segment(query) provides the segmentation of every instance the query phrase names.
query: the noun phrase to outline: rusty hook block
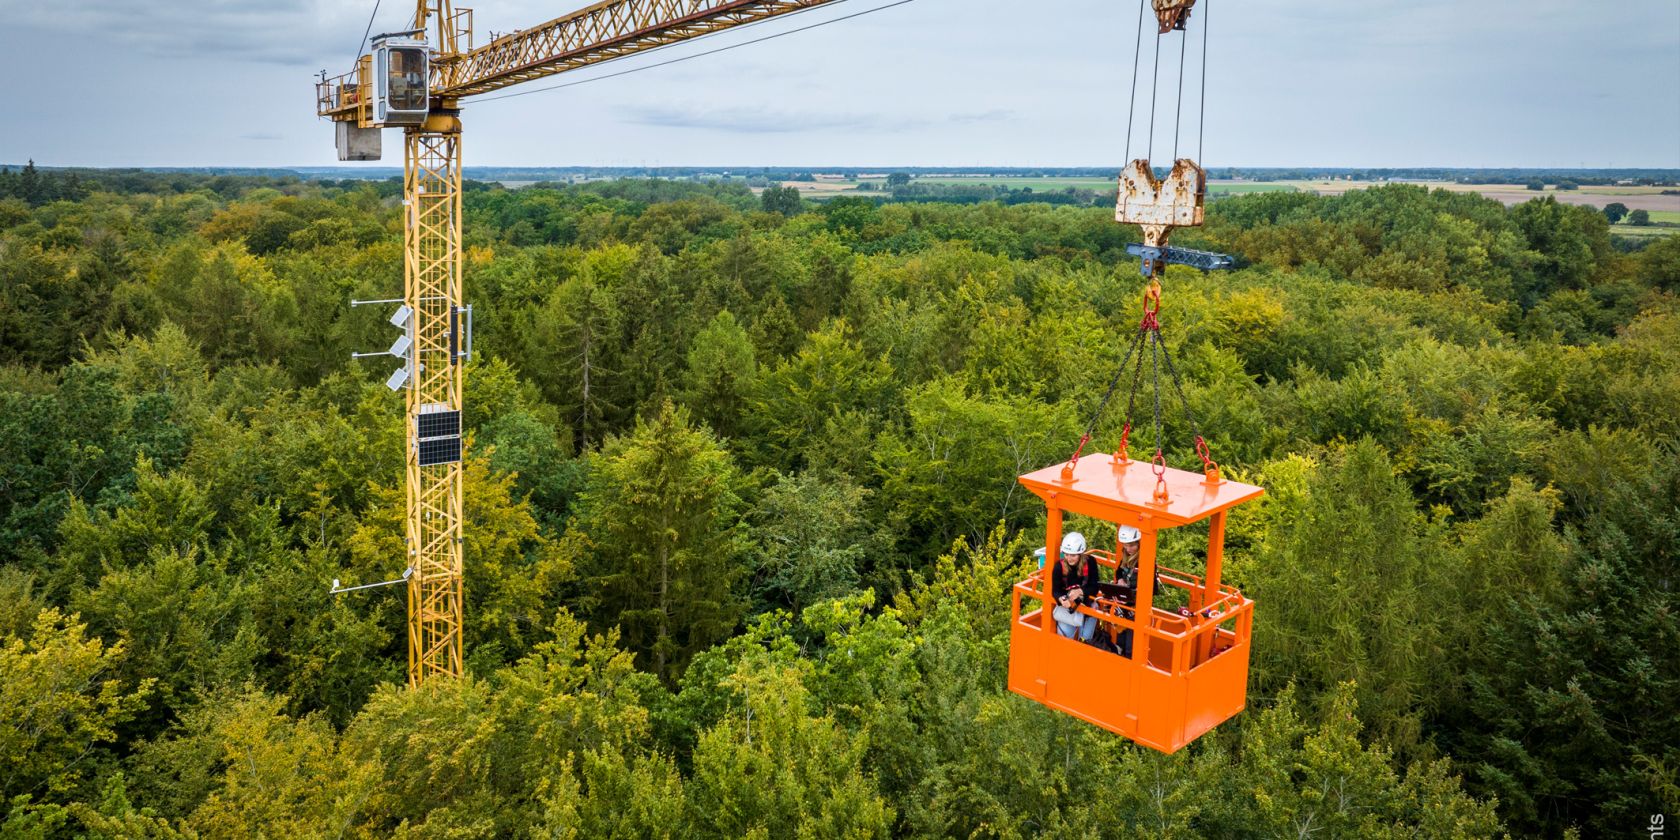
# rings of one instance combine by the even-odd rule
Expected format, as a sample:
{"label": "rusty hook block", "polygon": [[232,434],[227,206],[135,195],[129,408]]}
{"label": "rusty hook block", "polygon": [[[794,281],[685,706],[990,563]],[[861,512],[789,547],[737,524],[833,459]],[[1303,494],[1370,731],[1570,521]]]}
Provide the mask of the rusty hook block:
{"label": "rusty hook block", "polygon": [[1153,6],[1159,22],[1159,34],[1166,34],[1175,30],[1184,30],[1188,22],[1192,8],[1197,0],[1153,0]]}

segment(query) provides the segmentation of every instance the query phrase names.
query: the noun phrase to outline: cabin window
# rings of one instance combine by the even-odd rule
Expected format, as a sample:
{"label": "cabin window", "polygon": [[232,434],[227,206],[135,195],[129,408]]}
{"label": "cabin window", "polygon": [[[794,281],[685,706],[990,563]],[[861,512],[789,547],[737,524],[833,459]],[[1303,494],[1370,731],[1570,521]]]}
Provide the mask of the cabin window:
{"label": "cabin window", "polygon": [[387,82],[387,103],[390,111],[426,111],[428,97],[426,71],[426,51],[424,47],[393,47],[381,54],[389,54],[381,70],[385,73]]}

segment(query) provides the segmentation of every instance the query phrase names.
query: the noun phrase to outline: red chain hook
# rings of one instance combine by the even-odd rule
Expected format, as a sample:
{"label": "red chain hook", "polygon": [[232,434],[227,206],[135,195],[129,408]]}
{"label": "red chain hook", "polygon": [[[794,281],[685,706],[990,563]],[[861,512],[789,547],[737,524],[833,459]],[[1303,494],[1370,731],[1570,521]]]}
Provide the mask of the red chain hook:
{"label": "red chain hook", "polygon": [[1147,331],[1159,331],[1158,315],[1161,303],[1162,290],[1158,282],[1152,281],[1146,292],[1144,307],[1144,312],[1140,327]]}
{"label": "red chain hook", "polygon": [[1219,465],[1211,459],[1209,446],[1201,435],[1197,435],[1195,439],[1196,452],[1204,464],[1204,473],[1209,483],[1218,484],[1221,479]]}
{"label": "red chain hook", "polygon": [[1129,454],[1129,438],[1132,431],[1132,426],[1129,419],[1125,424],[1114,459],[1115,463],[1120,464],[1125,464],[1130,461]]}
{"label": "red chain hook", "polygon": [[1076,448],[1076,451],[1068,463],[1064,465],[1061,473],[1063,480],[1071,480],[1073,473],[1082,454],[1083,447],[1090,441],[1090,433],[1083,435],[1080,442]]}

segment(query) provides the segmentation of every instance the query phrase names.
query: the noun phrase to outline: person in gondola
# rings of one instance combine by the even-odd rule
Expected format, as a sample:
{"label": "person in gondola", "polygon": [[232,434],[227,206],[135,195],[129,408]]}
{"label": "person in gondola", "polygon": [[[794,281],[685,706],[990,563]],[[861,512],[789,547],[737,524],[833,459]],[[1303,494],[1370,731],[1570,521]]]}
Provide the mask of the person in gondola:
{"label": "person in gondola", "polygon": [[1053,613],[1059,635],[1091,644],[1099,621],[1095,616],[1080,613],[1076,608],[1096,593],[1098,563],[1088,552],[1088,545],[1083,535],[1077,532],[1070,532],[1062,540],[1058,562],[1053,565],[1051,571],[1052,596],[1056,604]]}
{"label": "person in gondola", "polygon": [[[1123,525],[1118,528],[1115,578],[1114,583],[1124,588],[1130,594],[1124,597],[1124,603],[1135,605],[1139,573],[1138,564],[1141,547],[1141,532],[1135,526]],[[1119,654],[1130,659],[1133,643],[1133,629],[1127,628],[1119,632],[1116,642]],[[1122,607],[1117,611],[1122,618],[1131,619],[1135,616],[1133,611]],[[1159,588],[1157,579],[1151,592],[1157,592]]]}

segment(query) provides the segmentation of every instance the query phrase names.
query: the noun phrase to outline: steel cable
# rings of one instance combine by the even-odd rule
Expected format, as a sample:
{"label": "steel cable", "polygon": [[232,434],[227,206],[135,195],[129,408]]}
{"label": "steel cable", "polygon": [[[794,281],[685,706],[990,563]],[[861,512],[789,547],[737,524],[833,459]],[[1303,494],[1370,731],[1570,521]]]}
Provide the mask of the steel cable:
{"label": "steel cable", "polygon": [[1153,64],[1149,135],[1147,147],[1148,151],[1147,157],[1151,160],[1151,168],[1153,165],[1153,144],[1155,124],[1155,119],[1157,108],[1160,47],[1161,36],[1157,34],[1154,53]]}
{"label": "steel cable", "polygon": [[1134,55],[1134,64],[1131,82],[1131,93],[1129,99],[1128,126],[1126,140],[1124,165],[1130,165],[1130,149],[1133,136],[1135,118],[1136,94],[1138,79],[1144,16],[1147,0],[1139,0],[1139,15]]}
{"label": "steel cable", "polygon": [[1176,163],[1178,155],[1184,93],[1184,82],[1185,60],[1187,49],[1188,37],[1187,35],[1181,39],[1181,56],[1178,77],[1178,88],[1175,118],[1173,153],[1173,158]]}
{"label": "steel cable", "polygon": [[1202,57],[1201,88],[1199,105],[1200,113],[1198,120],[1198,148],[1197,159],[1198,165],[1203,165],[1203,158],[1205,135],[1206,94],[1207,86],[1208,52],[1210,21],[1208,12],[1211,4],[1211,0],[1203,0],[1203,27],[1204,35]]}
{"label": "steel cable", "polygon": [[376,0],[362,39],[359,44],[352,62],[353,68],[360,60],[363,48],[366,46],[374,22],[380,7],[381,0]]}

